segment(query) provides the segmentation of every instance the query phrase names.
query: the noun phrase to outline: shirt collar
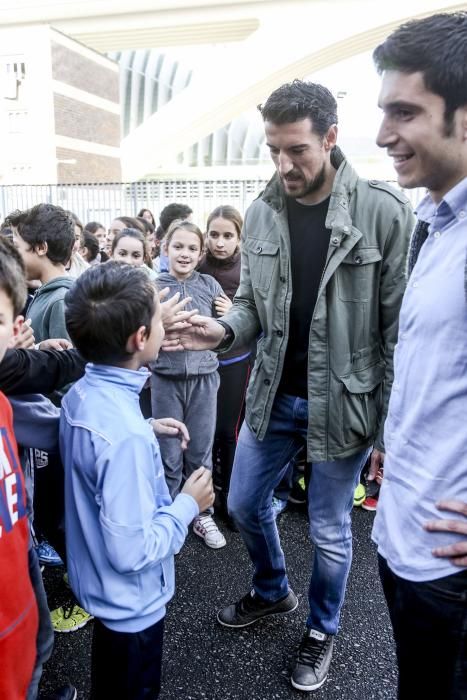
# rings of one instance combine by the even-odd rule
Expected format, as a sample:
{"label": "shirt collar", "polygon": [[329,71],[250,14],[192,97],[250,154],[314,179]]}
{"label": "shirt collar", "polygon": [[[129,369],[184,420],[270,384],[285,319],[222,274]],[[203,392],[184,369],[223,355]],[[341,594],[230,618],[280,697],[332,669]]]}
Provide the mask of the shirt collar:
{"label": "shirt collar", "polygon": [[429,222],[439,213],[447,213],[448,209],[452,217],[459,219],[467,218],[467,177],[456,184],[451,190],[447,192],[439,203],[434,202],[430,194],[426,195],[419,204],[416,210],[416,214],[418,219]]}

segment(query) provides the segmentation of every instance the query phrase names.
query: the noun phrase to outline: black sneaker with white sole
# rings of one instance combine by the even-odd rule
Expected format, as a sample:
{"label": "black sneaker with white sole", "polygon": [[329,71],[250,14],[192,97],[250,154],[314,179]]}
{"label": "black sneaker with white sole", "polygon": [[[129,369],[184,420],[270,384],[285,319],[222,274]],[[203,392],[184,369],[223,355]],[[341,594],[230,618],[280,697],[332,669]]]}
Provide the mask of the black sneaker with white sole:
{"label": "black sneaker with white sole", "polygon": [[328,671],[332,657],[334,636],[320,632],[314,629],[308,628],[303,637],[298,652],[296,665],[291,677],[291,684],[297,689],[304,691],[312,691],[317,689],[322,686],[327,677]]}
{"label": "black sneaker with white sole", "polygon": [[261,619],[268,616],[289,614],[294,611],[298,605],[298,601],[292,590],[289,590],[288,594],[280,600],[273,602],[268,601],[258,595],[252,590],[236,603],[228,606],[218,611],[217,615],[217,619],[220,624],[227,627],[236,628],[240,628],[248,626],[255,623]]}

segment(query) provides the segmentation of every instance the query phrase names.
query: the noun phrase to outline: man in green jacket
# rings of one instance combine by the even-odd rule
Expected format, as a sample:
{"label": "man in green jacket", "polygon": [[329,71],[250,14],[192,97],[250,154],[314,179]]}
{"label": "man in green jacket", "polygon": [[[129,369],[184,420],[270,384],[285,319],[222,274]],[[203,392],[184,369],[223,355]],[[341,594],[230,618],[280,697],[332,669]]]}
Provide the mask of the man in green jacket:
{"label": "man in green jacket", "polygon": [[371,447],[373,463],[383,462],[382,433],[393,375],[392,357],[397,336],[398,317],[404,286],[405,258],[414,218],[407,198],[384,183],[360,179],[337,147],[337,104],[331,93],[321,85],[297,81],[278,88],[261,107],[267,142],[277,173],[246,213],[242,238],[242,268],[240,285],[231,310],[219,322],[201,317],[189,329],[171,334],[166,347],[192,349],[215,347],[220,351],[251,342],[259,333],[258,352],[247,395],[246,419],[240,434],[232,476],[228,505],[254,564],[253,591],[217,613],[218,622],[228,627],[243,628],[266,616],[291,612],[297,607],[297,599],[288,582],[285,563],[271,506],[273,492],[305,436],[310,473],[309,494],[310,535],[315,547],[309,594],[310,610],[291,681],[295,688],[307,691],[320,687],[326,679],[351,561],[351,513],[354,490]]}

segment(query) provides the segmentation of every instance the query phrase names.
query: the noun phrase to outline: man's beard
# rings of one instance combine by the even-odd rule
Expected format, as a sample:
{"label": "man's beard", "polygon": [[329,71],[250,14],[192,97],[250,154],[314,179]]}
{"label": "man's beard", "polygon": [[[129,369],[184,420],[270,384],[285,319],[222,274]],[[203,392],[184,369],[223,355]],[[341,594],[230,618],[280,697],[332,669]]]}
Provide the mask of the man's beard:
{"label": "man's beard", "polygon": [[[326,178],[325,165],[324,163],[320,171],[311,181],[307,183],[303,189],[297,192],[292,195],[286,192],[286,196],[290,197],[294,199],[300,199],[320,189],[323,185]],[[287,178],[281,178],[282,182],[287,182]]]}

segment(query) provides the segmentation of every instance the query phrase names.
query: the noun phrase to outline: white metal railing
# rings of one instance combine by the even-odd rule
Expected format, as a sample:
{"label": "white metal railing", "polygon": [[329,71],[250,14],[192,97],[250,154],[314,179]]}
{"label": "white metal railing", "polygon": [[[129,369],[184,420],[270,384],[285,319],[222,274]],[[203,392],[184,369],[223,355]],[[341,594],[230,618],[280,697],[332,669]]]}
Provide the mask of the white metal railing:
{"label": "white metal railing", "polygon": [[[107,227],[114,218],[121,215],[134,216],[143,208],[151,209],[157,221],[160,212],[166,205],[175,202],[188,204],[194,211],[193,220],[202,227],[212,209],[222,204],[234,205],[242,214],[257,195],[263,190],[267,180],[251,179],[249,180],[190,180],[146,181],[130,183],[112,183],[52,185],[0,185],[0,221],[16,209],[23,210],[42,202],[55,204],[74,212],[84,224],[90,221],[97,221]],[[417,189],[405,191],[414,208],[423,195],[424,190]]]}

